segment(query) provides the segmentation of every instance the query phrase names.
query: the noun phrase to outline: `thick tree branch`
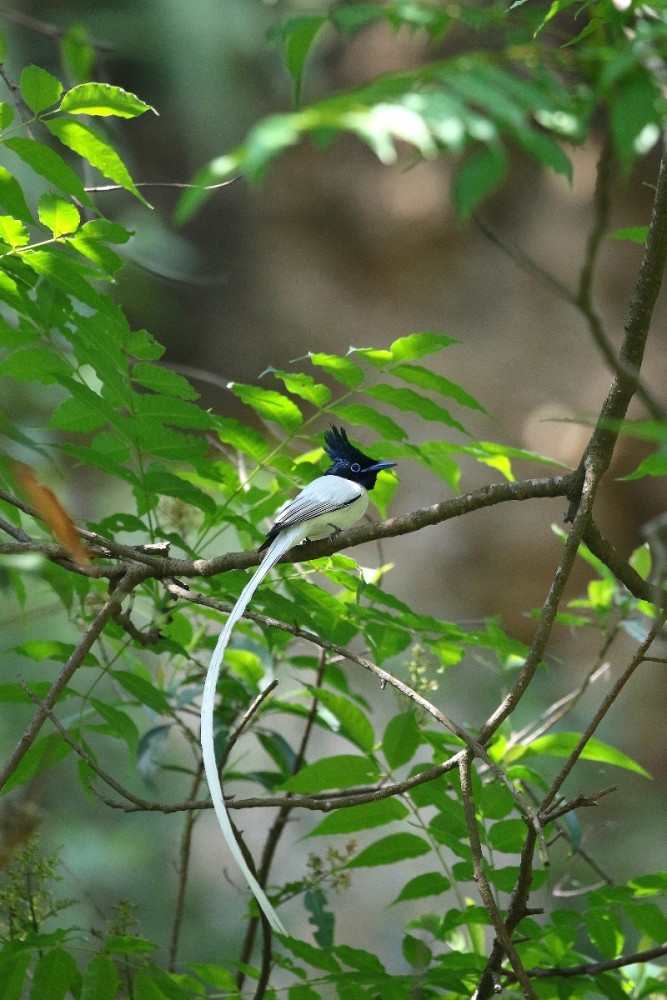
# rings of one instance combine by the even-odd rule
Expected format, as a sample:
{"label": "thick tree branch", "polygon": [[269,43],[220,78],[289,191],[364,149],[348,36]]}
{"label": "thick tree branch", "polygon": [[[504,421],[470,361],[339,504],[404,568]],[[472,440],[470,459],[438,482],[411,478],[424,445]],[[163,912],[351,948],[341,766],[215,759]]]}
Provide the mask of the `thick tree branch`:
{"label": "thick tree branch", "polygon": [[[377,522],[359,524],[330,538],[302,544],[285,555],[281,562],[305,561],[333,554],[346,548],[380,539],[408,534],[484,508],[507,502],[543,498],[575,497],[578,484],[577,473],[550,477],[493,484],[400,516]],[[176,577],[182,578],[199,577],[208,578],[233,569],[246,569],[258,565],[262,555],[256,551],[228,553],[208,559],[185,560],[162,557],[108,539],[96,533],[81,529],[80,533],[93,555],[120,560],[127,564],[140,564],[153,570],[149,575],[155,578]],[[50,558],[68,558],[61,546],[31,540],[25,545],[36,546]],[[0,499],[35,517],[39,517],[32,508],[5,491],[0,490]],[[92,571],[78,570],[86,575],[117,576],[124,570],[115,567],[96,567]],[[29,548],[12,551],[35,551]]]}

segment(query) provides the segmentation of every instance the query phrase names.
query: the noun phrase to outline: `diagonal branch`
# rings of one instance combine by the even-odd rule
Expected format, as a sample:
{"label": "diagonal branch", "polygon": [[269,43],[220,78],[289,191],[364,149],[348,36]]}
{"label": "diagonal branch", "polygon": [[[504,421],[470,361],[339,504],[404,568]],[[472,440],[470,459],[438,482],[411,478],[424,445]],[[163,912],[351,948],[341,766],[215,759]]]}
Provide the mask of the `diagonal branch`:
{"label": "diagonal branch", "polygon": [[35,741],[50,712],[107,624],[121,606],[123,599],[140,583],[149,575],[143,568],[135,568],[126,575],[107,600],[93,620],[88,626],[82,638],[57,676],[45,698],[20,738],[16,746],[0,770],[0,790],[4,787]]}

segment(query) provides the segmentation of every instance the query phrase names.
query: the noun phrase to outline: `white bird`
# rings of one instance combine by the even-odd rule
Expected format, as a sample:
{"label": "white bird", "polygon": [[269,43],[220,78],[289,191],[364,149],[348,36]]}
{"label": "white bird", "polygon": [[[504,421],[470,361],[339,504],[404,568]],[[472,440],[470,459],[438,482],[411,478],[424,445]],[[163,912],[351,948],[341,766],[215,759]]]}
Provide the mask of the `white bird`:
{"label": "white bird", "polygon": [[396,465],[391,461],[375,462],[352,445],[343,429],[333,427],[325,433],[325,451],[333,463],[324,475],[311,482],[278,514],[259,551],[266,550],[261,563],[241,593],[220,635],[212,656],[205,681],[201,710],[201,744],[205,771],[218,823],[231,852],[258,904],[274,931],[285,934],[285,929],[264,891],[251,871],[238,845],[223,796],[214,746],[214,702],[221,664],[234,626],[244,613],[255,591],[271,569],[286,552],[305,539],[316,539],[329,536],[351,526],[365,513],[369,500],[368,493],[375,485],[378,472]]}

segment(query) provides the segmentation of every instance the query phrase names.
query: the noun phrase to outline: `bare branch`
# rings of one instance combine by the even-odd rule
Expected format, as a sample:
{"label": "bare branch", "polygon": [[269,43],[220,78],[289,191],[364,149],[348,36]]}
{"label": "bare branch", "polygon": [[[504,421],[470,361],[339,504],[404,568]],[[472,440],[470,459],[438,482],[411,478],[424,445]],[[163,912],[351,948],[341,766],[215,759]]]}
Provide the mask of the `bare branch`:
{"label": "bare branch", "polygon": [[224,753],[219,763],[219,771],[223,768],[234,746],[243,732],[247,727],[250,721],[267,698],[275,689],[278,685],[278,681],[274,678],[255,698],[243,714],[239,723],[229,738],[225,747]]}
{"label": "bare branch", "polygon": [[667,591],[643,579],[608,540],[603,537],[596,523],[592,519],[585,532],[583,540],[592,553],[606,565],[633,596],[637,598],[654,604],[658,607],[664,607],[667,601]]}
{"label": "bare branch", "polygon": [[557,805],[546,812],[542,811],[541,818],[542,822],[546,825],[577,809],[584,807],[594,807],[598,805],[601,798],[618,790],[618,785],[611,785],[597,792],[586,795],[582,793],[563,805]]}
{"label": "bare branch", "polygon": [[486,876],[473,796],[471,778],[471,752],[467,751],[461,758],[459,771],[460,771],[464,811],[472,853],[474,877],[485,907],[493,925],[497,940],[510,962],[515,975],[520,984],[527,1000],[538,1000],[528,977],[502,918]]}
{"label": "bare branch", "polygon": [[46,696],[12,752],[0,770],[0,790],[4,787],[36,739],[45,721],[69,682],[102,632],[105,626],[122,604],[122,600],[149,575],[142,568],[127,573],[87,628],[81,640],[59,673]]}
{"label": "bare branch", "polygon": [[545,811],[552,802],[583,751],[607,713],[637,668],[644,662],[645,656],[654,641],[660,633],[667,617],[667,613],[663,613],[654,623],[645,639],[640,645],[627,667],[610,690],[581,736],[541,803],[540,814],[544,818]]}
{"label": "bare branch", "polygon": [[580,501],[575,519],[557,570],[542,608],[533,644],[514,684],[501,704],[490,717],[480,731],[479,741],[485,744],[502,723],[515,709],[530,683],[545,652],[561,601],[565,587],[573,569],[580,543],[589,520],[599,478],[593,475],[592,470],[587,469]]}
{"label": "bare branch", "polygon": [[[663,943],[652,948],[622,956],[618,958],[595,963],[585,963],[560,969],[556,968],[551,969],[538,967],[527,970],[530,976],[536,978],[569,978],[584,975],[595,976],[605,972],[610,971],[630,965],[645,963],[661,957],[667,954],[667,943]],[[513,978],[513,974],[507,971],[503,974]]]}

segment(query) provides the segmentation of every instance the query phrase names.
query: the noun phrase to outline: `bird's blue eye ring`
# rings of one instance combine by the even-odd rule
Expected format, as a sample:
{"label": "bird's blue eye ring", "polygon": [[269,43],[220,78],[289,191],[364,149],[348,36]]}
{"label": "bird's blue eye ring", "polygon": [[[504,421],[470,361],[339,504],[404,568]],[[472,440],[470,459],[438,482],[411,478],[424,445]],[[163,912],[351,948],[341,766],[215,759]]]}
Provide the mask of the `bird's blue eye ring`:
{"label": "bird's blue eye ring", "polygon": [[353,463],[350,467],[350,468],[353,473],[357,473],[361,471],[361,467],[359,463]]}

